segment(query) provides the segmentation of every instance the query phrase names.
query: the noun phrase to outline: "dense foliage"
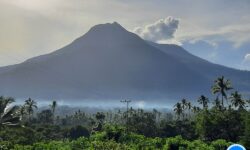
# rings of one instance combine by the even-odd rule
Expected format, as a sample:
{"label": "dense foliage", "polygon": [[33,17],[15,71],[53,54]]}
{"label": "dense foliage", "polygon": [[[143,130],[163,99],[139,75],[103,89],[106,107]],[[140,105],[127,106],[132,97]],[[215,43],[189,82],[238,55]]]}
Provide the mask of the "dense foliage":
{"label": "dense foliage", "polygon": [[[197,105],[193,105],[190,100],[184,99],[174,105],[173,112],[161,112],[154,109],[150,111],[141,109],[134,109],[130,107],[126,110],[117,110],[102,112],[98,112],[94,114],[85,112],[81,110],[76,111],[75,113],[64,116],[60,115],[56,115],[57,107],[57,102],[53,101],[49,107],[43,110],[37,111],[38,107],[36,101],[30,98],[25,101],[24,105],[20,106],[13,105],[14,99],[6,97],[0,97],[0,150],[7,150],[11,149],[18,150],[70,150],[91,149],[95,150],[130,149],[138,149],[191,150],[225,150],[231,143],[240,143],[250,149],[250,113],[248,109],[250,99],[246,100],[239,92],[234,90],[229,80],[224,79],[224,77],[220,77],[214,83],[211,90],[215,95],[214,100],[210,99],[203,95],[197,98]],[[230,90],[234,92],[229,94]]]}
{"label": "dense foliage", "polygon": [[184,139],[180,136],[169,138],[146,138],[145,136],[132,133],[126,134],[123,133],[121,134],[116,131],[116,129],[112,130],[108,129],[107,131],[99,132],[92,135],[89,138],[81,137],[75,140],[69,140],[67,139],[59,141],[40,142],[34,143],[30,145],[23,145],[17,144],[13,145],[9,142],[0,142],[2,145],[1,149],[6,150],[12,149],[17,150],[21,150],[25,149],[30,150],[72,150],[70,149],[76,150],[80,149],[101,150],[126,150],[143,149],[156,150],[154,149],[175,150],[183,149],[188,150],[223,150],[227,147],[232,143],[220,139],[210,143],[206,143],[200,140],[189,141]]}

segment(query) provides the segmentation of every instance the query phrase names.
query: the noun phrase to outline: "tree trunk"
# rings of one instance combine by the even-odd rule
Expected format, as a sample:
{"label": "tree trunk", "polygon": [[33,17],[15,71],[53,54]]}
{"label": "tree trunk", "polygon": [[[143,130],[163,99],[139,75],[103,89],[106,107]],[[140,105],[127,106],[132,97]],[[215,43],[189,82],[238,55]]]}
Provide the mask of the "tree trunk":
{"label": "tree trunk", "polygon": [[222,107],[224,107],[224,103],[223,94],[222,97]]}

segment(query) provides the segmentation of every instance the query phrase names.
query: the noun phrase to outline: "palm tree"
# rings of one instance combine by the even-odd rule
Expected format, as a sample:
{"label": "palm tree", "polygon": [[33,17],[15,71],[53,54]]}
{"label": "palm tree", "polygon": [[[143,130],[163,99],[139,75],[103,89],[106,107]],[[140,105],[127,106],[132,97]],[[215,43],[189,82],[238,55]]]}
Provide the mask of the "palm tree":
{"label": "palm tree", "polygon": [[241,110],[245,109],[246,105],[245,107],[246,103],[242,98],[241,94],[238,93],[238,91],[234,91],[236,92],[231,93],[230,99],[233,106],[237,109],[238,107],[238,111],[240,109]]}
{"label": "palm tree", "polygon": [[153,113],[156,123],[157,121],[157,117],[158,111],[155,109],[153,109]]}
{"label": "palm tree", "polygon": [[183,112],[183,120],[185,115],[186,112],[185,112],[187,108],[187,101],[184,97],[181,101]]}
{"label": "palm tree", "polygon": [[187,108],[189,112],[189,119],[190,117],[190,112],[192,108],[191,102],[187,102]]}
{"label": "palm tree", "polygon": [[31,118],[32,113],[33,115],[34,109],[34,108],[37,109],[37,104],[34,99],[33,101],[30,97],[29,99],[25,101],[25,106],[28,113],[29,119],[30,122],[31,120],[30,121]]}
{"label": "palm tree", "polygon": [[177,116],[178,116],[178,121],[180,119],[180,115],[183,114],[183,109],[182,104],[178,102],[178,104],[177,102],[174,106],[174,110]]}
{"label": "palm tree", "polygon": [[104,113],[100,112],[102,113],[98,112],[97,112],[96,116],[95,114],[96,119],[99,123],[103,124],[105,117]]}
{"label": "palm tree", "polygon": [[55,110],[57,106],[57,102],[56,101],[52,101],[52,104],[50,106],[52,111],[53,117],[53,123],[55,119]]}
{"label": "palm tree", "polygon": [[218,77],[214,82],[214,85],[212,87],[212,93],[214,94],[219,93],[217,94],[221,94],[221,102],[223,108],[224,106],[224,97],[227,101],[227,96],[226,91],[233,89],[231,85],[231,82],[229,80],[225,80],[223,75],[222,77]]}
{"label": "palm tree", "polygon": [[222,110],[222,107],[219,100],[218,96],[217,96],[213,103],[214,103],[214,107],[218,110]]}
{"label": "palm tree", "polygon": [[183,98],[181,101],[182,106],[183,110],[185,110],[187,105],[187,100]]}
{"label": "palm tree", "polygon": [[20,107],[18,113],[20,116],[22,121],[24,117],[27,113],[25,105],[24,105]]}
{"label": "palm tree", "polygon": [[158,111],[158,122],[160,122],[161,118],[161,113],[162,112]]}
{"label": "palm tree", "polygon": [[201,104],[203,107],[203,109],[207,109],[208,107],[209,99],[203,95],[201,95],[198,100],[199,104]]}
{"label": "palm tree", "polygon": [[200,108],[196,106],[193,106],[192,108],[192,112],[195,113],[199,112],[200,110]]}
{"label": "palm tree", "polygon": [[20,123],[20,118],[18,114],[17,113],[17,112],[19,108],[18,106],[11,106],[13,107],[9,106],[9,105],[14,102],[14,99],[10,97],[8,98],[6,98],[2,96],[0,98],[0,128],[4,127],[5,126],[13,126],[18,125],[19,121]]}
{"label": "palm tree", "polygon": [[250,99],[249,99],[247,100],[246,101],[247,105],[248,103],[247,107],[250,107]]}
{"label": "palm tree", "polygon": [[51,107],[52,112],[55,113],[56,108],[57,104],[56,101],[53,101],[50,107]]}
{"label": "palm tree", "polygon": [[54,115],[56,107],[57,107],[57,102],[55,101],[54,100],[50,106],[53,114]]}

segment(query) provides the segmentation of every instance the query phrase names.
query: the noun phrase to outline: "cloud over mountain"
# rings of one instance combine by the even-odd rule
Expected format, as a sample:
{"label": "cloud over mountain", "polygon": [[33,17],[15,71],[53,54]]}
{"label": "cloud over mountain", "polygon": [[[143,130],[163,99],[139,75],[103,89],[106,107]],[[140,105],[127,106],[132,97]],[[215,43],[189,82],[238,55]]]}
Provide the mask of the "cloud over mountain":
{"label": "cloud over mountain", "polygon": [[244,61],[250,62],[250,53],[248,54],[246,54],[244,59],[246,60]]}
{"label": "cloud over mountain", "polygon": [[172,17],[168,17],[164,19],[161,19],[151,24],[146,25],[142,27],[138,27],[134,29],[135,34],[136,33],[146,40],[154,41],[155,42],[163,40],[167,40],[173,38],[175,33],[178,28],[179,24],[179,20],[175,18]]}
{"label": "cloud over mountain", "polygon": [[244,70],[250,70],[250,53],[247,53],[244,57],[244,58],[241,65],[243,66],[241,68]]}

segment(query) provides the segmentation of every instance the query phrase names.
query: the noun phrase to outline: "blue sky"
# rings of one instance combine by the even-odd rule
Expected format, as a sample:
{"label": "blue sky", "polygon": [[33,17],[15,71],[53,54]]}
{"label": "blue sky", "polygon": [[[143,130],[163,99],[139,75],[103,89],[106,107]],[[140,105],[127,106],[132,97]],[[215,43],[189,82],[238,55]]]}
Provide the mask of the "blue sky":
{"label": "blue sky", "polygon": [[145,39],[161,43],[169,43],[181,45],[190,52],[212,62],[240,69],[250,69],[250,0],[165,0],[90,0],[28,0],[0,0],[0,66],[18,63],[23,61],[31,57],[51,52],[64,46],[88,31],[90,27],[97,24],[116,21],[130,31],[136,33]]}

